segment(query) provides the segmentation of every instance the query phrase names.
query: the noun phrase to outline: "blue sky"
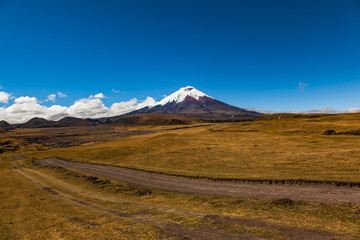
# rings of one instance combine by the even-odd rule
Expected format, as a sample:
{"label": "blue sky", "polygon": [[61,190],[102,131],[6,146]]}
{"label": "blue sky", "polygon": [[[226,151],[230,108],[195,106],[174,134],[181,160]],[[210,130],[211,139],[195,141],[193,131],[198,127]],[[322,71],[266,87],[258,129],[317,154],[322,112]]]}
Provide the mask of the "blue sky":
{"label": "blue sky", "polygon": [[[302,111],[328,107],[344,111],[353,107],[360,107],[360,1],[350,0],[282,0],[221,1],[205,0],[154,0],[150,1],[130,0],[78,1],[68,0],[0,0],[0,83],[3,87],[2,91],[12,94],[13,99],[2,107],[11,105],[11,101],[22,96],[36,97],[38,101],[45,100],[48,95],[59,92],[65,93],[68,97],[56,98],[56,103],[50,101],[41,103],[48,107],[54,104],[69,106],[77,100],[100,92],[109,97],[101,100],[108,106],[115,102],[127,101],[132,98],[145,99],[148,95],[160,101],[164,94],[170,94],[181,87],[190,85],[220,100],[239,107],[283,111]],[[116,94],[112,89],[120,91]]]}

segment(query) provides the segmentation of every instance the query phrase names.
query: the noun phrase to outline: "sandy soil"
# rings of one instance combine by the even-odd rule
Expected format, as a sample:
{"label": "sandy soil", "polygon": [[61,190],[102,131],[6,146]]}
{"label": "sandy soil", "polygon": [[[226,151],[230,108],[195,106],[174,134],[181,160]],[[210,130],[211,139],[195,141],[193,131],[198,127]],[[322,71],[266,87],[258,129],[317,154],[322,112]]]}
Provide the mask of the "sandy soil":
{"label": "sandy soil", "polygon": [[182,192],[202,194],[213,194],[244,197],[267,198],[281,199],[282,198],[289,198],[295,200],[313,201],[317,202],[338,203],[342,202],[353,203],[360,203],[360,187],[339,187],[327,184],[307,184],[297,185],[275,184],[264,184],[244,182],[212,181],[214,180],[197,179],[153,173],[142,171],[110,166],[82,163],[77,163],[54,158],[41,160],[40,164],[46,166],[70,168],[81,170],[130,183],[156,188]]}

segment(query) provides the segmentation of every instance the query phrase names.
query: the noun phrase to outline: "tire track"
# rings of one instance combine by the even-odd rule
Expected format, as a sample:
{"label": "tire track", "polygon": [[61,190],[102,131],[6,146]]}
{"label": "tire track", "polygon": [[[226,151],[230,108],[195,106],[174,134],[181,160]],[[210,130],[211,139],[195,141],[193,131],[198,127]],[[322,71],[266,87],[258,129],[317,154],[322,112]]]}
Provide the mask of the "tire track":
{"label": "tire track", "polygon": [[[256,236],[252,236],[247,233],[241,234],[241,235],[228,232],[211,227],[207,227],[199,231],[191,230],[178,224],[170,223],[165,223],[147,219],[136,214],[123,213],[117,210],[102,207],[89,202],[81,200],[77,198],[72,197],[57,190],[56,191],[48,185],[25,172],[20,169],[22,168],[26,168],[26,170],[31,170],[32,172],[36,172],[28,168],[22,164],[20,166],[13,163],[14,170],[25,178],[29,180],[34,183],[38,187],[52,195],[64,200],[76,203],[81,205],[87,207],[100,211],[115,215],[119,217],[127,218],[157,227],[164,230],[170,236],[177,236],[186,239],[213,240],[229,239],[230,235],[232,239],[245,239],[242,237],[246,237],[246,239],[263,239]],[[178,211],[172,209],[168,212],[173,212],[177,213]],[[123,202],[125,204],[131,204],[133,203]],[[145,205],[139,205],[143,207]],[[160,209],[154,209],[159,211]]]}
{"label": "tire track", "polygon": [[[24,158],[16,158],[20,166],[18,168],[14,163],[14,169],[22,175],[32,181],[44,190],[55,196],[101,211],[116,215],[120,217],[130,218],[148,224],[156,226],[163,229],[168,232],[172,232],[183,237],[193,239],[229,239],[229,235],[233,239],[260,239],[259,237],[244,233],[239,237],[239,234],[233,234],[213,226],[204,228],[200,232],[187,229],[182,226],[177,224],[156,222],[144,218],[135,214],[122,213],[116,210],[106,208],[84,201],[78,199],[73,196],[67,196],[59,191],[55,191],[50,187],[37,179],[24,172],[27,171],[40,177],[49,182],[80,195],[98,200],[107,201],[128,205],[144,209],[156,211],[188,215],[199,217],[209,222],[216,224],[233,224],[243,226],[267,229],[268,230],[277,232],[288,236],[292,239],[325,239],[323,240],[347,239],[343,236],[337,236],[331,233],[322,231],[317,231],[292,227],[284,227],[265,222],[261,222],[254,220],[228,217],[216,215],[210,215],[177,209],[171,208],[150,206],[132,202],[122,201],[112,198],[105,197],[74,186],[35,170],[26,167],[23,162]],[[20,170],[20,167],[24,170],[25,171]]]}
{"label": "tire track", "polygon": [[111,178],[149,187],[188,193],[203,194],[213,194],[242,197],[261,198],[271,198],[275,199],[288,198],[298,200],[332,203],[360,203],[360,187],[339,187],[327,184],[309,185],[284,185],[235,182],[218,181],[201,179],[195,179],[186,177],[172,176],[167,175],[117,167],[85,163],[77,163],[54,158],[40,160],[39,162],[42,166],[72,168],[85,171]]}

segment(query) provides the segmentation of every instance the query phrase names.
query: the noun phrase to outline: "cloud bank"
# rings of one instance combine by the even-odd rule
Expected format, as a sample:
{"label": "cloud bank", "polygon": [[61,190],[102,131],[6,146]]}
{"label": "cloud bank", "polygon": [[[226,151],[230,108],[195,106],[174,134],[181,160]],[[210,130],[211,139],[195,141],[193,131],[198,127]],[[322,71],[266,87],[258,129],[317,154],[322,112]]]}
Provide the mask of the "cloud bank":
{"label": "cloud bank", "polygon": [[8,103],[9,100],[11,96],[11,94],[1,91],[0,94],[0,103]]}
{"label": "cloud bank", "polygon": [[[129,100],[129,101],[114,103],[109,107],[105,106],[101,99],[106,97],[103,93],[92,95],[90,97],[77,100],[69,107],[57,105],[48,106],[44,105],[36,97],[23,96],[13,99],[13,103],[9,106],[0,107],[0,120],[4,120],[10,123],[23,123],[35,117],[44,118],[50,120],[58,120],[68,116],[82,118],[95,118],[115,116],[127,113],[147,106],[152,105],[156,102],[153,98],[149,97],[142,101],[140,101],[135,98]],[[60,92],[56,94],[50,94],[44,102],[55,102],[57,97],[66,97],[66,95]],[[5,92],[0,92],[0,102],[6,104],[12,98],[11,95]]]}
{"label": "cloud bank", "polygon": [[[23,123],[35,117],[44,118],[50,120],[59,120],[62,118],[70,116],[80,118],[96,118],[116,116],[128,113],[142,108],[148,106],[153,106],[157,103],[154,98],[150,97],[140,101],[135,98],[122,102],[115,102],[109,107],[105,106],[102,100],[107,97],[102,93],[91,95],[87,98],[78,99],[70,106],[55,105],[57,98],[62,98],[66,97],[66,94],[59,92],[48,95],[46,100],[43,102],[39,101],[36,97],[25,96],[15,97],[11,94],[0,90],[0,120],[4,120],[12,124],[19,123]],[[353,113],[360,112],[360,108],[353,107],[345,111],[339,111],[332,108],[325,108],[306,111],[287,111],[290,113],[328,113],[332,114],[339,113]],[[267,114],[276,113],[275,111],[262,110],[249,108],[247,110],[255,111]],[[48,106],[43,103],[52,103],[52,106]]]}

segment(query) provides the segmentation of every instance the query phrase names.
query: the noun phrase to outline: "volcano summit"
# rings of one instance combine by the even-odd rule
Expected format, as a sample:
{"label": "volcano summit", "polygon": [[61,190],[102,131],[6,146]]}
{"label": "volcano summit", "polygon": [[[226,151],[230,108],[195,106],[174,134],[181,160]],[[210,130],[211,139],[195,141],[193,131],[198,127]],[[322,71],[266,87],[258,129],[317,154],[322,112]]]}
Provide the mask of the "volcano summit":
{"label": "volcano summit", "polygon": [[181,88],[177,91],[158,102],[127,114],[154,113],[180,115],[188,117],[192,117],[208,119],[225,119],[250,118],[255,118],[263,114],[251,111],[250,111],[227,104],[215,99],[196,89],[193,87],[189,86]]}

